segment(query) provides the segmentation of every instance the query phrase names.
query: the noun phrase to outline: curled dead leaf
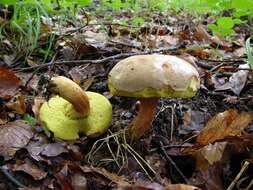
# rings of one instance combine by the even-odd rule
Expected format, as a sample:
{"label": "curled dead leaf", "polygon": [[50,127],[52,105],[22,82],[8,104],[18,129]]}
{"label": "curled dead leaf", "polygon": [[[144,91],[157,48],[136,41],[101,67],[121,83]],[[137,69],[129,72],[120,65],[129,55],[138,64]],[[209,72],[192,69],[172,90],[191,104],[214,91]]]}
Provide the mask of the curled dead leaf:
{"label": "curled dead leaf", "polygon": [[201,145],[206,145],[210,143],[212,143],[218,140],[221,140],[227,137],[232,136],[236,136],[241,134],[242,130],[246,128],[252,120],[253,118],[252,114],[247,112],[243,112],[239,113],[238,110],[234,109],[230,109],[226,111],[218,114],[212,118],[208,121],[205,127],[200,133],[198,136],[196,141]]}
{"label": "curled dead leaf", "polygon": [[11,110],[14,111],[19,114],[25,114],[26,110],[25,99],[23,95],[21,94],[19,94],[15,96],[5,105]]}

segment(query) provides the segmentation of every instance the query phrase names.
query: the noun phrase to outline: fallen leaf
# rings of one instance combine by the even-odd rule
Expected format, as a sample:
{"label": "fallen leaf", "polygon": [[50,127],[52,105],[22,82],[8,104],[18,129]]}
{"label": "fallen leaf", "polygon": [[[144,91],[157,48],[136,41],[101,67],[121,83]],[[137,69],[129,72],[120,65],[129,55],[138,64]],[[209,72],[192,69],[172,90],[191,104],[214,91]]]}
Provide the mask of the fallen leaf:
{"label": "fallen leaf", "polygon": [[90,31],[89,29],[88,31],[86,31],[83,35],[86,41],[91,45],[96,48],[104,48],[108,40],[108,36],[107,33],[103,32],[98,33]]}
{"label": "fallen leaf", "polygon": [[241,134],[242,130],[246,128],[252,120],[253,118],[252,114],[247,112],[243,112],[239,113],[238,110],[234,109],[230,109],[226,111],[218,114],[212,118],[208,121],[205,127],[200,133],[197,138],[196,142],[202,145],[207,145],[207,144],[215,142],[215,141],[224,139],[225,137],[232,136],[236,136]]}
{"label": "fallen leaf", "polygon": [[166,186],[165,190],[202,190],[199,188],[194,186],[182,184],[172,184],[167,186]]}
{"label": "fallen leaf", "polygon": [[58,142],[57,143],[45,144],[47,145],[43,146],[43,150],[41,151],[41,155],[43,155],[49,157],[54,157],[60,155],[61,153],[68,152],[67,150],[62,143]]}
{"label": "fallen leaf", "polygon": [[25,147],[33,136],[34,134],[30,126],[29,126],[24,122],[20,120],[17,120],[17,121],[9,123],[8,123],[5,125],[0,126],[0,154],[4,156],[5,157],[9,157],[13,156],[16,152],[18,150]]}
{"label": "fallen leaf", "polygon": [[[232,91],[237,95],[239,95],[244,87],[246,83],[249,71],[250,70],[240,70],[232,74],[232,76],[230,77],[228,82],[222,85],[218,86],[216,84],[216,89],[214,90],[218,91],[222,90],[226,90],[230,89]],[[244,64],[239,66],[239,69],[248,69],[250,68],[248,64]]]}
{"label": "fallen leaf", "polygon": [[74,173],[71,177],[72,181],[72,185],[74,189],[75,190],[88,190],[87,181],[86,177],[82,175],[79,173]]}
{"label": "fallen leaf", "polygon": [[33,177],[34,180],[40,180],[46,177],[47,176],[47,172],[45,172],[37,167],[37,166],[30,161],[28,160],[26,160],[25,163],[21,164],[22,165],[17,165],[17,164],[14,166],[13,171],[22,171],[28,174]]}
{"label": "fallen leaf", "polygon": [[220,46],[224,48],[229,50],[230,49],[232,45],[229,43],[223,40],[222,40],[216,36],[211,36],[206,30],[204,26],[200,24],[196,28],[195,34],[194,35],[197,40],[202,41],[209,42],[215,44],[216,46]]}
{"label": "fallen leaf", "polygon": [[227,145],[227,142],[217,142],[213,144],[209,144],[199,149],[193,153],[193,154],[196,159],[196,167],[200,170],[205,170],[210,166],[208,165],[212,165],[217,162],[221,161],[225,149]]}
{"label": "fallen leaf", "polygon": [[179,126],[179,134],[187,135],[187,134],[200,131],[204,126],[205,119],[207,116],[208,115],[204,112],[203,112],[192,110],[189,109],[189,110],[185,112],[182,119],[183,119],[183,123]]}
{"label": "fallen leaf", "polygon": [[1,80],[0,87],[0,98],[4,99],[8,99],[15,95],[19,86],[21,85],[21,80],[16,76],[14,72],[8,69],[1,67],[0,68],[0,82]]}
{"label": "fallen leaf", "polygon": [[161,185],[157,183],[151,182],[142,182],[142,184],[136,184],[129,186],[122,186],[117,188],[117,190],[165,190],[165,188]]}
{"label": "fallen leaf", "polygon": [[35,116],[35,118],[39,118],[39,110],[41,106],[46,100],[44,98],[40,97],[35,97],[34,100],[32,107],[32,110]]}
{"label": "fallen leaf", "polygon": [[85,173],[95,173],[100,175],[114,183],[121,186],[128,186],[130,185],[126,178],[122,176],[119,176],[116,174],[108,172],[106,169],[97,167],[89,166],[80,166],[81,170]]}
{"label": "fallen leaf", "polygon": [[6,104],[7,108],[8,108],[13,111],[14,111],[19,114],[25,114],[26,112],[26,108],[24,96],[21,94],[17,94],[19,95],[16,95]]}
{"label": "fallen leaf", "polygon": [[222,177],[222,168],[220,163],[216,163],[214,164],[209,166],[207,170],[199,170],[194,177],[193,181],[194,179],[195,184],[199,184],[197,185],[205,190],[220,190],[224,189],[222,180],[221,175]]}

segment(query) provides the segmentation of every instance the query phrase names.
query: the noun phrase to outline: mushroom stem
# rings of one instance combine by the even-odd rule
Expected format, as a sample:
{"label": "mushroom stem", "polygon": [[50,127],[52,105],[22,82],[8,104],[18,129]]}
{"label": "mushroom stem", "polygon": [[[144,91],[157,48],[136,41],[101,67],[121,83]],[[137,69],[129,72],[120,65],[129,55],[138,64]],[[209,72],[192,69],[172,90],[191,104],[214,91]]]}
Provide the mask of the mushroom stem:
{"label": "mushroom stem", "polygon": [[140,104],[139,111],[137,115],[134,119],[130,125],[130,130],[129,128],[130,134],[132,139],[137,139],[141,137],[149,128],[154,118],[156,112],[156,108],[159,98],[141,98],[140,100]]}
{"label": "mushroom stem", "polygon": [[74,119],[83,118],[89,115],[90,111],[90,105],[88,97],[84,91],[82,90],[80,86],[71,80],[65,77],[61,76],[56,76],[58,77],[53,77],[50,82],[50,90],[57,94],[72,104],[72,106],[68,108],[68,110],[65,114]]}

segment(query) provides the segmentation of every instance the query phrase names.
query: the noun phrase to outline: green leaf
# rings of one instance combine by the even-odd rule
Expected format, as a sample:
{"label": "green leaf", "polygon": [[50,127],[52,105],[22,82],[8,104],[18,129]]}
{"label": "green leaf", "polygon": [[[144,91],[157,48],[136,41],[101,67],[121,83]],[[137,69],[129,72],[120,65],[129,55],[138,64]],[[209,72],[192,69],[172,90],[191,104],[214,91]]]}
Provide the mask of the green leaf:
{"label": "green leaf", "polygon": [[135,26],[140,26],[146,21],[141,17],[134,17],[132,20],[132,24]]}
{"label": "green leaf", "polygon": [[248,62],[250,66],[251,69],[253,69],[253,57],[251,48],[250,41],[251,38],[248,38],[246,41],[245,47],[248,60]]}
{"label": "green leaf", "polygon": [[37,121],[35,118],[28,114],[25,114],[23,118],[26,122],[32,126],[36,126],[34,125],[38,122]]}
{"label": "green leaf", "polygon": [[232,3],[232,8],[244,10],[248,10],[252,9],[253,5],[253,1],[251,0],[233,0]]}
{"label": "green leaf", "polygon": [[225,28],[223,29],[228,29],[233,28],[234,24],[234,22],[232,18],[230,17],[222,17],[218,19],[217,22],[218,27]]}
{"label": "green leaf", "polygon": [[208,28],[212,30],[214,32],[218,32],[219,30],[219,29],[216,24],[208,24]]}
{"label": "green leaf", "polygon": [[92,5],[92,1],[90,0],[76,0],[71,2],[74,2],[80,6],[88,6]]}

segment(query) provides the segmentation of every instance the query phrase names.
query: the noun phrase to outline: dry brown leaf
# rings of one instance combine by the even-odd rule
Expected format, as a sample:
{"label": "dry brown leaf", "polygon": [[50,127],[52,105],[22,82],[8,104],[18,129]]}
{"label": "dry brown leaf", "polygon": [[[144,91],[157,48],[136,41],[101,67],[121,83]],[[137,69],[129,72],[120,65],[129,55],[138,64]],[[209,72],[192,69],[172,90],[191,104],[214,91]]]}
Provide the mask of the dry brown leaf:
{"label": "dry brown leaf", "polygon": [[81,170],[85,173],[95,173],[100,175],[114,183],[120,186],[128,186],[130,185],[125,177],[121,176],[119,176],[116,174],[108,172],[106,169],[102,168],[95,167],[91,166],[80,166]]}
{"label": "dry brown leaf", "polygon": [[246,128],[252,120],[253,118],[252,114],[245,112],[243,112],[239,113],[238,110],[234,109],[230,109],[226,111],[218,114],[209,120],[205,127],[200,133],[197,138],[196,142],[202,145],[206,145],[210,143],[212,143],[218,140],[221,140],[227,137],[232,136],[236,136],[241,134],[242,130]]}
{"label": "dry brown leaf", "polygon": [[15,171],[22,171],[32,176],[34,180],[40,180],[46,177],[47,176],[47,172],[44,172],[44,171],[40,169],[30,161],[28,160],[26,160],[26,162],[20,165],[15,165],[13,169]]}
{"label": "dry brown leaf", "polygon": [[26,108],[24,96],[21,94],[19,94],[15,96],[5,105],[9,108],[7,109],[9,109],[16,112],[16,113],[21,114],[25,114],[26,112]]}
{"label": "dry brown leaf", "polygon": [[17,120],[17,121],[9,123],[5,125],[0,126],[0,154],[4,156],[4,157],[8,157],[13,156],[16,152],[18,150],[25,147],[30,140],[33,136],[34,134],[31,128],[24,122],[20,120]]}
{"label": "dry brown leaf", "polygon": [[14,72],[8,69],[1,67],[0,68],[0,82],[1,80],[0,87],[0,98],[4,99],[8,99],[15,95],[15,92],[16,94],[18,88],[21,84],[21,80],[16,76]]}
{"label": "dry brown leaf", "polygon": [[222,160],[223,155],[224,151],[227,145],[227,142],[217,142],[214,144],[210,144],[203,147],[198,150],[193,154],[196,159],[196,167],[200,170],[205,170],[210,166],[208,165],[212,165],[217,162]]}
{"label": "dry brown leaf", "polygon": [[40,118],[38,117],[39,115],[39,110],[41,106],[46,100],[44,98],[40,97],[35,97],[34,100],[32,107],[32,110],[36,118]]}
{"label": "dry brown leaf", "polygon": [[166,186],[165,190],[202,190],[200,188],[193,186],[182,184],[172,184],[167,186]]}
{"label": "dry brown leaf", "polygon": [[74,189],[75,190],[88,190],[88,186],[86,177],[79,173],[74,173],[71,177],[72,185]]}
{"label": "dry brown leaf", "polygon": [[230,43],[226,42],[223,40],[222,40],[216,36],[211,36],[206,30],[204,26],[200,24],[196,28],[195,34],[194,35],[197,40],[202,41],[203,41],[215,44],[216,45],[220,46],[228,50],[229,50],[232,45]]}

